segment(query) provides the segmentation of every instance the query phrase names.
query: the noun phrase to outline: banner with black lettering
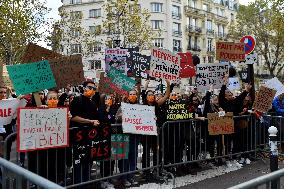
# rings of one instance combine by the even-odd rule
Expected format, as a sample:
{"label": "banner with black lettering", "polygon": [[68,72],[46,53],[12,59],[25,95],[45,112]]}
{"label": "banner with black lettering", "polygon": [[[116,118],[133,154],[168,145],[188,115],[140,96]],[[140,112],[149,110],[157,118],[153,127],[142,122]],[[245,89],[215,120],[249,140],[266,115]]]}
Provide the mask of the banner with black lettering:
{"label": "banner with black lettering", "polygon": [[167,120],[171,121],[176,120],[186,120],[194,118],[194,117],[193,113],[190,113],[189,110],[189,103],[184,100],[171,100],[167,102],[166,107],[166,114]]}

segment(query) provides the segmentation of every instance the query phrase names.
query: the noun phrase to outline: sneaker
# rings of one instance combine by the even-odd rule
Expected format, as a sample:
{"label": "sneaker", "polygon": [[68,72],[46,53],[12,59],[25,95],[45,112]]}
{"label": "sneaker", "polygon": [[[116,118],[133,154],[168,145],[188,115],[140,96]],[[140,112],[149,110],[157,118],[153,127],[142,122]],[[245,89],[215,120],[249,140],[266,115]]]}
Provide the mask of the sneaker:
{"label": "sneaker", "polygon": [[115,189],[113,184],[110,184],[112,183],[102,181],[100,187],[101,185],[101,189]]}
{"label": "sneaker", "polygon": [[232,165],[230,161],[226,161],[227,168],[228,167],[232,167]]}
{"label": "sneaker", "polygon": [[131,184],[132,185],[137,185],[138,183],[135,179],[131,178],[133,179],[129,179],[129,181]]}
{"label": "sneaker", "polygon": [[130,187],[131,185],[131,183],[127,180],[125,180],[122,182],[125,187]]}
{"label": "sneaker", "polygon": [[251,161],[247,158],[246,157],[245,163],[246,165],[250,165],[251,163]]}
{"label": "sneaker", "polygon": [[236,166],[238,168],[242,168],[243,165],[238,162],[235,160],[233,162],[235,167]]}
{"label": "sneaker", "polygon": [[244,164],[245,163],[245,159],[244,158],[240,158],[242,159],[238,162],[241,164]]}

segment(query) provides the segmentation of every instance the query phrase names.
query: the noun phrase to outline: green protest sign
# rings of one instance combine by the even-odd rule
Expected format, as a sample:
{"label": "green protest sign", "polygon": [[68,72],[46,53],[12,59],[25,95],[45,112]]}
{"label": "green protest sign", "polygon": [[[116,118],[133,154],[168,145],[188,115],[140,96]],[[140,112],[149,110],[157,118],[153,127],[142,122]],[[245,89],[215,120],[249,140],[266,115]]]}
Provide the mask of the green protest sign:
{"label": "green protest sign", "polygon": [[128,91],[132,90],[135,86],[136,85],[136,81],[130,78],[129,78],[121,73],[122,72],[117,71],[115,68],[111,67],[108,75],[111,79],[112,83],[119,87],[120,88],[124,90]]}
{"label": "green protest sign", "polygon": [[128,159],[129,147],[129,135],[125,134],[112,134],[111,137],[111,150],[112,158],[113,160]]}
{"label": "green protest sign", "polygon": [[37,62],[25,64],[20,64],[8,66],[7,67],[8,72],[11,80],[16,91],[17,95],[24,94],[26,94],[39,91],[41,90],[48,89],[55,87],[56,85],[54,77],[48,61],[39,61],[41,62]]}

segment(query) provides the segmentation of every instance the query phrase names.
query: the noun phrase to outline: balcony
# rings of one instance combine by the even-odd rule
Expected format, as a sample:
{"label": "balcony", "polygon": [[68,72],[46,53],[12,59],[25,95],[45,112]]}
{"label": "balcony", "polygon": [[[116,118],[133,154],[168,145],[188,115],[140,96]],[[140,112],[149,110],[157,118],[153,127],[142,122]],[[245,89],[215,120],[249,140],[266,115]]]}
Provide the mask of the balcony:
{"label": "balcony", "polygon": [[182,35],[182,31],[179,31],[173,30],[173,36],[177,37],[181,37]]}
{"label": "balcony", "polygon": [[210,36],[214,37],[215,32],[213,31],[215,30],[209,29],[208,28],[206,33],[209,37]]}
{"label": "balcony", "polygon": [[228,38],[228,34],[222,32],[218,32],[217,34],[216,32],[216,37],[220,39],[224,39],[224,40]]}
{"label": "balcony", "polygon": [[215,15],[215,20],[217,23],[226,24],[226,26],[229,22],[228,18],[223,16],[217,15]]}
{"label": "balcony", "polygon": [[187,31],[192,34],[193,33],[197,34],[201,34],[202,32],[202,31],[201,27],[196,26],[192,25],[188,25],[190,26],[187,26],[186,31]]}
{"label": "balcony", "polygon": [[213,55],[211,54],[215,54],[215,48],[213,47],[209,47],[211,48],[207,48],[207,53]]}
{"label": "balcony", "polygon": [[193,16],[201,18],[204,18],[205,16],[205,14],[203,10],[188,6],[184,6],[184,10],[186,15],[189,16]]}
{"label": "balcony", "polygon": [[181,47],[173,47],[173,51],[176,52],[182,52],[182,51]]}
{"label": "balcony", "polygon": [[181,14],[180,13],[172,12],[172,18],[179,20],[181,19]]}
{"label": "balcony", "polygon": [[193,46],[189,45],[187,49],[187,50],[200,52],[201,50],[201,48],[200,47],[196,45],[191,45]]}

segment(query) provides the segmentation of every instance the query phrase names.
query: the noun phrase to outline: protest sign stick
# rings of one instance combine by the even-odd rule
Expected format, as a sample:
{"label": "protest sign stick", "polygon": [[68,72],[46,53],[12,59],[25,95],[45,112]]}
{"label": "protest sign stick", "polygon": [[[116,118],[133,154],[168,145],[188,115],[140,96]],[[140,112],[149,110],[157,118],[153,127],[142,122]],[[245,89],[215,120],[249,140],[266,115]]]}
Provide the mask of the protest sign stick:
{"label": "protest sign stick", "polygon": [[223,157],[225,154],[225,146],[224,135],[222,135],[222,144],[223,150],[222,148]]}
{"label": "protest sign stick", "polygon": [[34,98],[36,103],[37,108],[38,107],[42,106],[42,104],[38,91],[37,93],[33,93]]}

